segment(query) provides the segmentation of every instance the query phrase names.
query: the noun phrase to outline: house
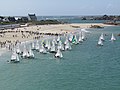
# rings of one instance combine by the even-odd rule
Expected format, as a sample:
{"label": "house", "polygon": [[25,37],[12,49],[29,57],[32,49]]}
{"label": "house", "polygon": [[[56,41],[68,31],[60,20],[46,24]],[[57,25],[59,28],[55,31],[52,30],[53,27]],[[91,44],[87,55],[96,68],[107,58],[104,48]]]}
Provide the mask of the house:
{"label": "house", "polygon": [[0,21],[3,21],[4,17],[0,16]]}
{"label": "house", "polygon": [[21,21],[26,22],[28,22],[28,17],[21,17]]}
{"label": "house", "polygon": [[16,21],[15,17],[8,17],[8,20],[11,22],[15,22]]}
{"label": "house", "polygon": [[33,21],[37,21],[37,18],[35,14],[28,14],[30,20]]}

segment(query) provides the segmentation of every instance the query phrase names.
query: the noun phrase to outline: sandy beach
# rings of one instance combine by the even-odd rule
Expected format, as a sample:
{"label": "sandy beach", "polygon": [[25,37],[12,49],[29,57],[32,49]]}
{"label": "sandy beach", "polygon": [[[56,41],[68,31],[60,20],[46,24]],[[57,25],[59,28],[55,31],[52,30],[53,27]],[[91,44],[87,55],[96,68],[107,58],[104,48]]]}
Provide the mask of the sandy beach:
{"label": "sandy beach", "polygon": [[52,35],[54,36],[58,34],[63,34],[72,32],[76,32],[75,31],[78,27],[82,29],[82,28],[89,29],[91,25],[98,25],[103,27],[108,26],[110,25],[106,25],[101,23],[85,23],[83,24],[67,24],[51,25],[41,25],[31,26],[18,28],[12,29],[3,30],[3,31],[1,29],[1,32],[3,32],[5,33],[1,33],[0,36],[0,46],[1,44],[0,48],[4,48],[6,44],[7,43],[11,44],[15,44],[17,42],[22,42],[32,40],[39,39],[43,38],[47,36],[47,37]]}

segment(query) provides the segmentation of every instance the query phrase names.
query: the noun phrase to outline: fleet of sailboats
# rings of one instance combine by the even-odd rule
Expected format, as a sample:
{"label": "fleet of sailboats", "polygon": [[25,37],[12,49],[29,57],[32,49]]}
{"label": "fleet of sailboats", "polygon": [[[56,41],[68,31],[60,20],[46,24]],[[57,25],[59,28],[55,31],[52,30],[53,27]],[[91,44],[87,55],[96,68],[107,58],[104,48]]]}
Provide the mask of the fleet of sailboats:
{"label": "fleet of sailboats", "polygon": [[[23,45],[23,50],[21,50],[20,45],[21,44],[17,44],[16,46],[12,52],[11,58],[9,62],[16,63],[20,62],[19,57],[20,54],[22,58],[25,59],[35,58],[35,56],[33,50],[35,50],[41,53],[45,54],[50,53],[54,53],[55,58],[63,58],[63,56],[62,52],[67,50],[71,50],[72,49],[72,45],[82,43],[86,40],[86,35],[84,34],[88,31],[83,31],[83,30],[81,31],[80,32],[76,34],[74,33],[70,33],[70,34],[65,36],[64,42],[62,42],[63,40],[61,39],[64,39],[60,37],[62,36],[57,36],[57,40],[55,37],[51,40],[50,39],[46,39],[44,42],[44,39],[40,45],[40,43],[41,41],[36,40],[36,42],[34,41],[30,43],[30,45],[25,42]],[[103,43],[105,39],[104,38],[104,34],[102,33],[99,38],[97,45],[99,46],[103,46]],[[113,33],[112,34],[110,41],[115,41],[116,39]],[[30,47],[27,47],[28,46]]]}

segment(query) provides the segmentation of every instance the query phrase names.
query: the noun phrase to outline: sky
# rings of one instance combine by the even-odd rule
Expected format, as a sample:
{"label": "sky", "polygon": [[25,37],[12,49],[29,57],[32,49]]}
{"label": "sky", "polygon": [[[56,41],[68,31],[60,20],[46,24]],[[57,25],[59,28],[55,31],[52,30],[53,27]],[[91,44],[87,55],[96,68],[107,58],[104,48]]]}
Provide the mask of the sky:
{"label": "sky", "polygon": [[82,15],[105,15],[103,14],[112,15],[120,15],[120,0],[0,0],[0,15],[7,16],[27,16],[29,12],[30,13],[34,13],[38,16],[65,16]]}

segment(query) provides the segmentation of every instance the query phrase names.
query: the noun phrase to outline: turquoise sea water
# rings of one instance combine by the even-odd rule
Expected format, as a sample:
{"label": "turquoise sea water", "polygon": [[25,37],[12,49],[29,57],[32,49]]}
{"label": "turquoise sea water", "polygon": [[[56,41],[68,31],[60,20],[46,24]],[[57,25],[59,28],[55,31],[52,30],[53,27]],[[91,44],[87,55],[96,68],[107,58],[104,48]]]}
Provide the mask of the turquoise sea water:
{"label": "turquoise sea water", "polygon": [[[91,34],[87,34],[87,38],[88,38],[83,44],[79,45],[73,45],[71,51],[67,51],[63,52],[64,59],[55,59],[52,54],[48,54],[44,55],[37,52],[34,52],[36,58],[32,60],[23,59],[19,59],[22,61],[18,64],[9,64],[5,62],[10,59],[10,54],[9,52],[5,54],[0,57],[0,90],[120,90],[120,37],[116,35],[120,32],[120,27],[106,27],[103,29],[91,29]],[[101,34],[101,33],[108,34],[105,37],[106,40],[103,47],[98,47],[96,46],[98,39]],[[111,36],[111,33],[115,33],[114,34],[117,39],[118,40],[115,42],[110,42],[109,40]]]}

